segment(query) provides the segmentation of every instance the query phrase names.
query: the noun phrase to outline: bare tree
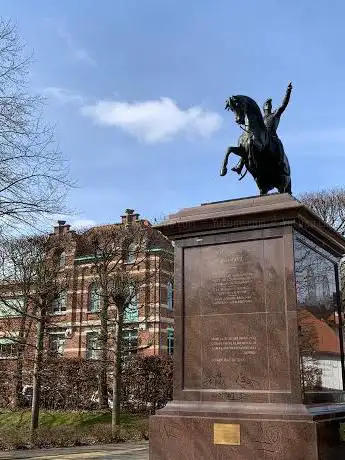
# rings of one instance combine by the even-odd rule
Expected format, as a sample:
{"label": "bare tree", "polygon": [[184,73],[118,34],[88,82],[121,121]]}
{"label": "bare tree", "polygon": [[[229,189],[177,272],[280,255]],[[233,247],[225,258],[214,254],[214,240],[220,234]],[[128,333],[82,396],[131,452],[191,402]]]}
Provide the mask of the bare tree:
{"label": "bare tree", "polygon": [[[106,369],[108,361],[107,353],[108,345],[110,314],[109,310],[113,302],[115,297],[125,291],[125,298],[130,297],[128,292],[129,288],[128,283],[131,283],[133,294],[134,297],[134,285],[135,281],[131,275],[137,269],[138,263],[138,253],[139,247],[143,253],[143,246],[145,243],[146,232],[137,223],[129,226],[115,225],[100,227],[90,230],[86,236],[93,259],[91,270],[93,277],[93,283],[97,288],[97,293],[101,298],[99,314],[100,322],[99,347],[101,351],[101,360],[102,364],[100,392],[100,399],[101,407],[108,407],[106,384]],[[120,292],[116,291],[120,288]]]}
{"label": "bare tree", "polygon": [[310,192],[299,195],[299,199],[321,218],[325,222],[331,226],[337,231],[343,235],[345,235],[345,188],[334,188],[327,190],[322,190],[315,192]]}
{"label": "bare tree", "polygon": [[0,231],[5,225],[16,226],[20,224],[33,224],[39,215],[50,213],[61,212],[63,200],[68,185],[67,174],[63,159],[54,142],[54,128],[42,122],[42,110],[44,100],[39,96],[30,94],[28,90],[31,57],[26,54],[26,48],[19,35],[15,26],[9,21],[0,20],[0,167],[1,171],[0,180]]}
{"label": "bare tree", "polygon": [[12,404],[15,408],[21,407],[23,403],[23,394],[22,396],[23,384],[24,360],[30,361],[30,352],[27,351],[32,347],[30,342],[30,338],[33,328],[33,320],[28,311],[28,304],[24,300],[23,296],[19,295],[13,297],[14,286],[8,290],[1,285],[0,303],[1,301],[1,320],[0,325],[1,339],[5,342],[6,346],[2,345],[4,357],[15,358],[12,366],[8,366],[9,373],[13,375],[11,377],[14,390]]}
{"label": "bare tree", "polygon": [[89,253],[93,255],[92,269],[93,281],[100,299],[99,315],[100,319],[99,340],[98,347],[100,351],[99,400],[101,408],[108,408],[108,396],[107,373],[112,362],[113,386],[113,414],[112,419],[113,433],[115,433],[120,423],[120,415],[121,379],[124,353],[131,353],[148,346],[147,344],[142,347],[137,344],[124,350],[123,343],[124,326],[129,326],[126,322],[126,315],[137,314],[137,318],[132,318],[137,328],[140,316],[145,318],[145,306],[138,305],[138,299],[147,296],[153,272],[150,270],[149,249],[158,236],[156,232],[149,226],[145,226],[141,220],[127,225],[121,224],[98,227],[89,231],[85,236],[88,242]]}
{"label": "bare tree", "polygon": [[[68,285],[68,275],[60,273],[58,240],[50,235],[42,235],[5,241],[1,248],[1,259],[3,263],[1,286],[1,303],[12,311],[14,321],[9,329],[11,338],[18,343],[18,355],[20,363],[16,373],[23,372],[23,360],[25,346],[32,346],[34,351],[33,364],[33,383],[31,431],[32,438],[38,425],[40,398],[42,364],[45,350],[44,343],[48,323],[55,303],[60,302],[60,297]],[[18,339],[12,335],[15,323],[19,321],[20,330]],[[29,328],[33,325],[33,335],[30,342]],[[19,380],[16,384],[17,392],[22,378],[18,376]]]}
{"label": "bare tree", "polygon": [[[298,198],[313,211],[325,222],[331,226],[342,235],[345,236],[345,188],[334,188],[327,190],[321,190],[317,192],[312,192],[301,194]],[[345,304],[345,261],[343,258],[340,264],[340,280],[342,295],[342,303]]]}

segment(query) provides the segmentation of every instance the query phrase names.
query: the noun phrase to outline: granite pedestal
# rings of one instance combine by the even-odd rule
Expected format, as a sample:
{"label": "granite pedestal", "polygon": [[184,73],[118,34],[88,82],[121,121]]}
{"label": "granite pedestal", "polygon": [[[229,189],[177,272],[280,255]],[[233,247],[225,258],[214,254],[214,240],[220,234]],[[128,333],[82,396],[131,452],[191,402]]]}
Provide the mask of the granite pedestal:
{"label": "granite pedestal", "polygon": [[180,211],[158,227],[166,236],[175,241],[175,269],[174,302],[175,319],[174,400],[150,418],[150,460],[294,460],[345,459],[344,429],[345,417],[344,391],[343,313],[340,305],[338,263],[345,250],[345,240],[293,197],[284,193],[264,196],[207,204]]}

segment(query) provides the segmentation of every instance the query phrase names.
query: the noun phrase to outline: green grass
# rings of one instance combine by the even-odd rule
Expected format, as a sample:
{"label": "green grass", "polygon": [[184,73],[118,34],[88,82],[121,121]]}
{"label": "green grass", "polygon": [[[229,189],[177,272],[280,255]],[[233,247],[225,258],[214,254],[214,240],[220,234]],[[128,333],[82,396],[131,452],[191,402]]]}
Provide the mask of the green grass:
{"label": "green grass", "polygon": [[29,410],[14,411],[0,410],[0,450],[26,449],[36,447],[42,448],[55,447],[67,447],[118,442],[148,440],[148,417],[143,415],[134,415],[125,413],[121,415],[121,428],[114,434],[111,428],[111,411],[48,411],[44,410],[40,411],[39,426],[35,433],[34,440],[31,439],[29,430],[31,415]]}
{"label": "green grass", "polygon": [[[70,426],[83,428],[99,424],[111,424],[111,411],[85,411],[81,412],[75,411],[50,411],[40,410],[39,425],[46,427],[51,427]],[[29,427],[31,414],[29,410],[23,411],[0,411],[0,428],[24,428]],[[125,426],[132,426],[134,427],[148,418],[144,416],[128,414],[121,414],[121,424]]]}

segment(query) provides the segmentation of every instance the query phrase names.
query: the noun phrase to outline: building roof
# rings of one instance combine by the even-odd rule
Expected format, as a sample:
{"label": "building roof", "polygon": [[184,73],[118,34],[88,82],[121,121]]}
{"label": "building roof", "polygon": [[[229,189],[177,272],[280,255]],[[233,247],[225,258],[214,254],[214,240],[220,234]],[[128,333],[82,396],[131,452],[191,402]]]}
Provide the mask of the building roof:
{"label": "building roof", "polygon": [[304,309],[299,316],[299,321],[303,328],[310,328],[310,333],[315,339],[313,346],[314,352],[324,354],[322,353],[338,355],[340,354],[340,340],[337,327],[331,328],[331,323],[335,324],[336,320],[334,319],[334,315],[330,315],[327,319],[323,318],[319,318],[314,315],[308,309]]}
{"label": "building roof", "polygon": [[148,249],[165,249],[171,252],[172,246],[171,242],[160,232],[152,227],[151,223],[146,219],[140,219],[139,214],[134,212],[132,209],[126,209],[125,214],[121,216],[121,222],[94,226],[78,232],[70,230],[70,226],[64,221],[59,221],[58,226],[54,227],[54,234],[60,237],[61,236],[73,235],[73,237],[75,248],[74,256],[78,258],[89,256],[93,254],[94,250],[91,246],[92,234],[96,234],[100,238],[103,232],[104,236],[108,232],[127,225],[138,225],[142,228],[153,234],[154,238],[150,239]]}

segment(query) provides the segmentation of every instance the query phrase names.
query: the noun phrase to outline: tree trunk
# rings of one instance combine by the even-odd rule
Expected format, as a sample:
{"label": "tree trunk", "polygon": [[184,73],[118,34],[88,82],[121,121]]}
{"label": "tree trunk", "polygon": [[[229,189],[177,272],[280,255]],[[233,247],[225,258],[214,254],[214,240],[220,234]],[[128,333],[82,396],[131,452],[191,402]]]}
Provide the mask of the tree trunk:
{"label": "tree trunk", "polygon": [[117,362],[117,336],[118,326],[116,323],[116,330],[114,336],[114,351],[113,370],[112,391],[112,436],[114,441],[118,431],[118,427],[116,425],[116,405],[115,400],[116,402],[117,386],[116,374]]}
{"label": "tree trunk", "polygon": [[120,417],[121,395],[121,388],[122,366],[122,339],[124,316],[124,308],[121,308],[121,312],[119,314],[117,327],[116,334],[116,348],[114,360],[113,379],[113,398],[112,421],[112,433],[114,437],[119,430],[120,424]]}
{"label": "tree trunk", "polygon": [[31,412],[31,427],[30,425],[31,442],[33,442],[35,431],[38,427],[39,413],[40,401],[41,379],[41,373],[43,357],[44,337],[45,323],[44,325],[45,317],[44,312],[41,312],[39,321],[37,325],[36,350],[34,362],[33,379],[32,407]]}
{"label": "tree trunk", "polygon": [[109,300],[107,296],[103,296],[103,303],[100,318],[101,325],[100,326],[100,333],[99,340],[101,356],[100,361],[99,386],[99,409],[108,409],[108,389],[107,378],[108,356],[108,314]]}
{"label": "tree trunk", "polygon": [[[14,408],[20,408],[23,404],[23,397],[22,393],[23,387],[23,378],[24,356],[27,339],[32,324],[32,320],[28,321],[26,316],[27,310],[27,305],[24,311],[23,309],[23,315],[21,319],[17,349],[17,356],[15,374],[14,378],[15,380],[15,385]],[[25,329],[27,325],[27,330]]]}
{"label": "tree trunk", "polygon": [[14,408],[20,408],[22,405],[23,400],[22,396],[23,384],[23,369],[24,349],[24,345],[21,343],[19,343],[18,346],[17,358],[16,362],[15,377],[14,375],[15,382]]}

